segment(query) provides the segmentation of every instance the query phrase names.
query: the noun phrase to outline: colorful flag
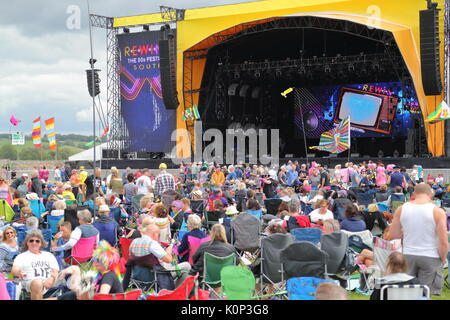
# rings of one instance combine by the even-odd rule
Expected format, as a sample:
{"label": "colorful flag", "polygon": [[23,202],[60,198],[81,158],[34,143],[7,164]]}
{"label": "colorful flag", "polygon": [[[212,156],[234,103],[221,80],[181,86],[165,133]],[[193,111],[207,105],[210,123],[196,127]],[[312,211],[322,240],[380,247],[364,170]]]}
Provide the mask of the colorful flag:
{"label": "colorful flag", "polygon": [[54,129],[55,123],[55,117],[45,120],[45,124],[47,133],[47,136],[49,141],[49,145],[51,150],[56,150],[57,146],[56,145],[56,134]]}
{"label": "colorful flag", "polygon": [[39,117],[33,121],[32,138],[35,148],[40,148],[42,147],[41,142],[41,118]]}
{"label": "colorful flag", "polygon": [[310,149],[313,149],[321,151],[326,151],[332,153],[340,153],[344,151],[349,149],[350,137],[350,119],[348,118],[340,122],[338,126],[330,130],[323,133],[322,134],[320,139],[319,146],[310,147]]}
{"label": "colorful flag", "polygon": [[85,144],[84,146],[89,147],[93,146],[94,142],[98,140],[102,140],[100,139],[105,136],[109,131],[109,128],[110,127],[106,126],[103,133],[99,136],[97,137],[93,140]]}
{"label": "colorful flag", "polygon": [[191,108],[186,109],[182,120],[185,121],[189,121],[196,120],[200,119],[200,115],[198,109],[199,108],[195,105]]}
{"label": "colorful flag", "polygon": [[443,102],[439,105],[437,110],[428,116],[425,122],[429,122],[432,124],[438,122],[436,121],[441,121],[450,119],[450,109],[446,102],[442,101]]}
{"label": "colorful flag", "polygon": [[13,114],[10,118],[10,122],[13,126],[17,126],[20,122],[19,118],[18,120]]}

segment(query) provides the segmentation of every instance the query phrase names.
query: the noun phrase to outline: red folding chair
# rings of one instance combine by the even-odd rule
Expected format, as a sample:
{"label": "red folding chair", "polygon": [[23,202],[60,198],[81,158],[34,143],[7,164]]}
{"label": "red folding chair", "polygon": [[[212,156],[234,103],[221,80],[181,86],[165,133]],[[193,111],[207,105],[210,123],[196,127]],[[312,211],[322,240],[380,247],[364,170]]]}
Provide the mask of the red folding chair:
{"label": "red folding chair", "polygon": [[128,260],[129,256],[129,248],[133,240],[134,239],[124,238],[120,238],[119,240],[121,257],[125,260],[123,261],[126,262]]}
{"label": "red folding chair", "polygon": [[189,295],[195,287],[195,293],[194,297],[198,298],[198,282],[197,284],[198,277],[198,273],[194,276],[188,276],[185,280],[179,287],[172,291],[163,289],[159,292],[157,296],[148,296],[146,300],[189,300]]}
{"label": "red folding chair", "polygon": [[142,295],[142,291],[140,290],[135,290],[128,292],[124,293],[110,294],[98,294],[94,296],[94,300],[138,300],[138,298]]}

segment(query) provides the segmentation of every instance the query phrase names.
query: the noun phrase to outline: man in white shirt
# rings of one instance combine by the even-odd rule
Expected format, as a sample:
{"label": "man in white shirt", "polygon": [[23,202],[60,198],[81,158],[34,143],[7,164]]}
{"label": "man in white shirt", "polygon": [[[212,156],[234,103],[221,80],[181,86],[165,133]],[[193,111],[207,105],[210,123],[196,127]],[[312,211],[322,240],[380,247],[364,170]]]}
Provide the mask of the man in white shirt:
{"label": "man in white shirt", "polygon": [[61,172],[58,166],[56,166],[54,172],[54,179],[56,182],[60,182],[62,181],[61,176]]}
{"label": "man in white shirt", "polygon": [[150,175],[151,173],[149,169],[145,169],[141,172],[143,172],[143,175],[137,179],[135,183],[136,183],[137,189],[137,194],[142,194],[146,195],[151,192],[152,186],[152,182],[150,178]]}

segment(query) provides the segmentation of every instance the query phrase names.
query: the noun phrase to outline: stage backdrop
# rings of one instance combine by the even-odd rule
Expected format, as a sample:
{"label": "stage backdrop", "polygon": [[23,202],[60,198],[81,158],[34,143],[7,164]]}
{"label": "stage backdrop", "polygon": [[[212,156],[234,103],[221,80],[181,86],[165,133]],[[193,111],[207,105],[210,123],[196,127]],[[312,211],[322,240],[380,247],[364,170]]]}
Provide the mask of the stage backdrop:
{"label": "stage backdrop", "polygon": [[160,72],[160,62],[158,41],[160,37],[160,31],[148,31],[150,32],[131,33],[118,35],[118,40],[120,52],[120,84],[122,116],[126,124],[131,142],[129,151],[138,152],[170,152],[174,144],[170,142],[171,135],[175,128],[176,120],[176,114],[174,110],[166,110],[162,98]]}
{"label": "stage backdrop", "polygon": [[[403,86],[398,82],[385,83],[355,84],[339,86],[299,88],[301,102],[295,110],[295,122],[297,130],[297,137],[303,138],[302,112],[305,125],[306,138],[319,139],[322,133],[331,129],[340,122],[339,111],[346,107],[352,110],[351,125],[351,138],[363,138],[372,137],[376,138],[397,137],[407,137],[408,129],[412,128],[412,118],[421,116],[421,109],[413,86]],[[383,105],[374,104],[371,108],[371,97],[379,97],[384,99]],[[353,91],[357,92],[352,99],[343,99],[343,92]],[[377,129],[373,124],[377,120],[379,124]],[[403,97],[399,99],[393,97]]]}

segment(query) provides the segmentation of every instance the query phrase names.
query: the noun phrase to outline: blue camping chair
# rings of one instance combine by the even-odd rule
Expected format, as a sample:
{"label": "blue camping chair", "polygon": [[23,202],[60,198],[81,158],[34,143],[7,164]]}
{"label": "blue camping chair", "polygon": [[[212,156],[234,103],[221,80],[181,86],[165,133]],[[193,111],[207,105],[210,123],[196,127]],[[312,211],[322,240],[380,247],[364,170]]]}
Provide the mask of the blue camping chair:
{"label": "blue camping chair", "polygon": [[303,213],[303,214],[308,215],[313,211],[313,209],[310,204],[305,203],[302,201],[300,201],[301,209]]}
{"label": "blue camping chair", "polygon": [[58,231],[58,224],[64,217],[63,215],[59,216],[54,216],[48,215],[47,217],[47,221],[51,230],[53,235],[55,235]]}
{"label": "blue camping chair", "polygon": [[40,219],[42,214],[47,211],[46,210],[45,207],[40,200],[28,200],[30,204],[30,207],[34,215],[39,219]]}
{"label": "blue camping chair", "polygon": [[296,278],[291,278],[287,280],[286,287],[288,295],[288,300],[315,300],[315,293],[319,284],[323,282],[329,282],[334,283],[333,281],[312,277],[294,277]]}
{"label": "blue camping chair", "polygon": [[356,196],[356,198],[358,202],[360,205],[364,205],[366,208],[369,204],[373,203],[374,198],[374,194],[368,193],[357,193]]}
{"label": "blue camping chair", "polygon": [[319,229],[313,228],[297,228],[289,232],[295,237],[295,241],[307,241],[316,244],[320,242],[320,238],[323,232]]}
{"label": "blue camping chair", "polygon": [[391,212],[390,208],[385,204],[383,203],[377,203],[378,209],[379,207],[379,212]]}

